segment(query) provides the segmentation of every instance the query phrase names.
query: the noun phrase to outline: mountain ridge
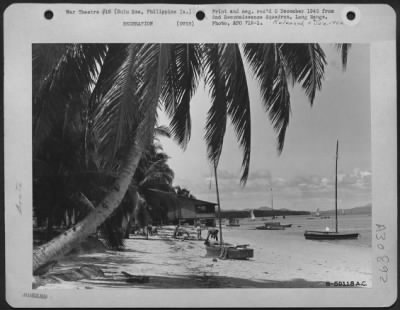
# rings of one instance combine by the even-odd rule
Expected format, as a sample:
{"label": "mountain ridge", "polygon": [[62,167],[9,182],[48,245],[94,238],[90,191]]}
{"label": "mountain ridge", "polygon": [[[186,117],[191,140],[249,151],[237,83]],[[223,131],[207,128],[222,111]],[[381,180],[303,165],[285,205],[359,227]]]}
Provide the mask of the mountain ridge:
{"label": "mountain ridge", "polygon": [[[262,206],[257,208],[252,209],[248,208],[242,209],[236,210],[238,209],[221,209],[221,214],[224,215],[224,213],[242,213],[246,212],[248,213],[253,210],[256,217],[259,212],[264,213],[258,216],[267,216],[272,215],[276,212],[276,215],[293,214],[315,214],[315,211],[297,210],[293,210],[285,208],[276,209],[272,209],[271,207],[266,206]],[[345,214],[372,214],[372,202],[367,204],[346,209],[343,208]],[[320,215],[330,215],[335,214],[335,209],[328,210],[319,210]],[[341,215],[342,210],[340,207],[337,212]]]}

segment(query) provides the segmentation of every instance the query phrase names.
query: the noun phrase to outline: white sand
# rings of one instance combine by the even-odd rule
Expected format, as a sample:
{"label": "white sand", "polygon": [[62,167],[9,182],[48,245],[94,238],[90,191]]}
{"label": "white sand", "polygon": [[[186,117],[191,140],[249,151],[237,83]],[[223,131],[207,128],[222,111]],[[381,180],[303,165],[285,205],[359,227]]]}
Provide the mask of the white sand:
{"label": "white sand", "polygon": [[[202,241],[194,240],[179,240],[171,238],[173,229],[169,227],[148,240],[135,236],[126,241],[126,250],[122,252],[108,251],[104,253],[82,255],[62,261],[51,273],[57,274],[60,270],[90,264],[100,267],[105,272],[105,277],[90,279],[86,279],[74,282],[48,283],[38,288],[80,288],[117,287],[170,288],[245,287],[325,287],[325,282],[342,281],[365,281],[370,288],[372,286],[371,255],[371,248],[350,246],[345,243],[334,243],[305,240],[302,236],[285,235],[277,231],[265,231],[265,239],[256,241],[247,238],[237,230],[231,229],[224,230],[224,241],[236,244],[249,244],[254,250],[254,258],[247,260],[223,260],[206,257],[206,251]],[[149,276],[147,283],[126,283],[127,277],[121,273],[126,272],[132,275],[143,276]],[[193,230],[192,237],[196,236]]]}

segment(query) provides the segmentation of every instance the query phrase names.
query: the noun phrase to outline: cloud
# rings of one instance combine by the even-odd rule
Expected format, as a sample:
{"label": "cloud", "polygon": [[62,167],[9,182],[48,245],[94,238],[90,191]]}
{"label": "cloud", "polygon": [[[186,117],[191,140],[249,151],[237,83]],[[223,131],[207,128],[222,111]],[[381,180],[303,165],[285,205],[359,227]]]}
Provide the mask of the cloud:
{"label": "cloud", "polygon": [[251,172],[250,171],[249,178],[250,179],[263,179],[270,180],[272,179],[272,175],[270,171],[268,170],[259,170]]}
{"label": "cloud", "polygon": [[[273,177],[270,171],[266,170],[261,170],[252,172],[245,187],[240,186],[240,175],[236,175],[230,171],[222,170],[218,174],[218,180],[221,199],[224,205],[239,205],[245,207],[253,207],[269,205],[271,198],[271,194],[270,189],[273,188],[274,202],[276,199],[279,206],[289,208],[302,205],[316,206],[320,203],[327,206],[332,204],[334,199],[334,184],[335,180],[334,176],[316,175],[301,175],[289,179],[279,176]],[[371,196],[371,171],[356,168],[351,171],[338,174],[339,201],[341,198],[345,204],[349,204],[355,201],[369,201]],[[195,183],[187,184],[194,195],[208,199],[215,194],[215,181],[213,176],[204,176]]]}
{"label": "cloud", "polygon": [[372,175],[371,171],[364,171],[357,168],[355,168],[351,173],[347,174],[342,174],[339,180],[339,177],[338,180],[338,185],[343,186],[349,188],[356,188],[366,190],[370,190],[371,188],[371,183]]}

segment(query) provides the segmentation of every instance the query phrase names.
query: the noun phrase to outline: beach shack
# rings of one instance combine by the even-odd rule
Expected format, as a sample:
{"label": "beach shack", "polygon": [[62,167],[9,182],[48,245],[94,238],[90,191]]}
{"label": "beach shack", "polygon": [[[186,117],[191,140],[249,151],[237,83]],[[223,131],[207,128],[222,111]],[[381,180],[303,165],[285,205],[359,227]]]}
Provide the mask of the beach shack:
{"label": "beach shack", "polygon": [[212,202],[192,198],[177,196],[177,204],[175,210],[171,210],[171,212],[168,212],[168,217],[170,221],[175,222],[182,224],[196,225],[197,223],[203,224],[206,226],[216,226],[216,213],[215,208],[217,204]]}
{"label": "beach shack", "polygon": [[[197,199],[190,197],[180,196],[175,193],[162,191],[155,189],[148,189],[147,192],[146,199],[149,204],[151,209],[156,210],[160,210],[155,213],[163,213],[163,220],[162,223],[174,224],[175,225],[179,223],[184,224],[193,225],[202,224],[206,226],[215,226],[217,217],[216,210],[217,203],[215,203]],[[160,223],[160,221],[154,218],[152,223]],[[164,212],[160,212],[161,209]]]}

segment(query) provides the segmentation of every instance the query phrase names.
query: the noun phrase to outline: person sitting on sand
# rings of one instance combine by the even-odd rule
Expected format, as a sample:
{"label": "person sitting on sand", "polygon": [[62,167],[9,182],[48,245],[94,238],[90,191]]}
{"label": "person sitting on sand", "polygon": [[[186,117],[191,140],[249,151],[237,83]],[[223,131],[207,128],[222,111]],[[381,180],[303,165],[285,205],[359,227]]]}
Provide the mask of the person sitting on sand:
{"label": "person sitting on sand", "polygon": [[179,231],[180,227],[179,223],[175,228],[175,230],[173,236],[175,238],[177,238]]}
{"label": "person sitting on sand", "polygon": [[186,237],[184,237],[185,240],[185,238],[189,239],[190,237],[190,235],[188,231],[181,227],[179,230],[178,234],[179,236],[183,236],[185,233]]}
{"label": "person sitting on sand", "polygon": [[175,229],[174,234],[174,238],[177,238],[179,236],[183,236],[185,233],[188,239],[190,237],[190,235],[185,229],[180,226],[180,224],[178,224]]}

